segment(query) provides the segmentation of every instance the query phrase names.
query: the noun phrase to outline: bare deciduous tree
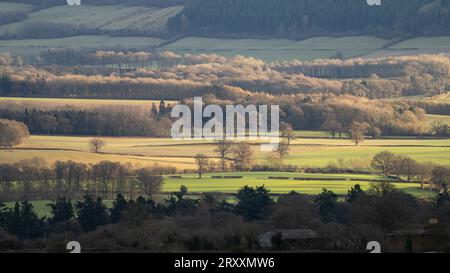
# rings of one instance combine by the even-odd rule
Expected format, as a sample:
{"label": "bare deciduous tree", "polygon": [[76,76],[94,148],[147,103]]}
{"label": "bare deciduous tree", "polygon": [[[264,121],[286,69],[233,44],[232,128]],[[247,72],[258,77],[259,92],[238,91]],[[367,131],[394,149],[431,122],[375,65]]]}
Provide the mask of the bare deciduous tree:
{"label": "bare deciduous tree", "polygon": [[369,124],[365,123],[353,122],[350,127],[350,128],[349,132],[352,140],[355,144],[357,146],[362,142],[365,140],[365,134],[367,133],[368,125]]}
{"label": "bare deciduous tree", "polygon": [[281,158],[283,158],[289,155],[289,146],[288,142],[284,141],[283,141],[279,143],[278,146],[275,151],[279,156]]}
{"label": "bare deciduous tree", "polygon": [[137,179],[141,193],[145,194],[148,198],[151,198],[153,194],[158,193],[160,190],[163,182],[161,176],[158,176],[154,174],[152,169],[146,168],[142,168],[144,169],[141,169],[136,172],[137,176]]}
{"label": "bare deciduous tree", "polygon": [[216,147],[214,151],[218,153],[221,160],[221,168],[223,172],[225,172],[226,164],[226,158],[232,151],[233,143],[234,142],[225,140],[221,140],[216,142]]}
{"label": "bare deciduous tree", "polygon": [[93,139],[89,140],[89,145],[91,152],[96,153],[100,152],[100,151],[106,144],[107,143],[103,140],[99,138],[91,138]]}
{"label": "bare deciduous tree", "polygon": [[288,126],[284,126],[286,127],[282,129],[281,137],[286,139],[288,145],[290,145],[290,141],[296,136],[295,132],[290,125]]}
{"label": "bare deciduous tree", "polygon": [[393,172],[394,168],[395,156],[392,152],[387,151],[383,151],[374,156],[374,157],[371,163],[371,166],[375,169],[381,171],[384,176],[388,176]]}
{"label": "bare deciduous tree", "polygon": [[196,162],[197,164],[197,168],[199,176],[199,179],[203,178],[202,177],[202,175],[207,168],[209,164],[209,161],[207,156],[203,154],[197,154],[195,157]]}
{"label": "bare deciduous tree", "polygon": [[233,149],[233,157],[235,168],[238,170],[246,170],[250,168],[251,162],[251,158],[253,154],[250,144],[249,144],[245,142],[241,142],[241,143],[235,145]]}

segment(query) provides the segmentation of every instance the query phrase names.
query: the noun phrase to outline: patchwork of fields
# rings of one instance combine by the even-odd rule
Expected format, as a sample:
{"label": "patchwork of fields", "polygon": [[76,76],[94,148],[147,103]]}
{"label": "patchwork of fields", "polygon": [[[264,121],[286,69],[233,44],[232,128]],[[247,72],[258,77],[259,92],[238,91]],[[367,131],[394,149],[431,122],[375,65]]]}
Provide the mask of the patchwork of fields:
{"label": "patchwork of fields", "polygon": [[[0,52],[9,52],[14,55],[28,56],[37,54],[42,51],[52,47],[57,48],[72,47],[96,49],[143,50],[162,46],[158,50],[170,50],[181,54],[188,53],[213,53],[226,56],[245,55],[269,61],[283,61],[295,59],[308,60],[327,58],[339,55],[349,58],[363,56],[380,57],[378,56],[424,53],[449,52],[450,37],[446,36],[428,37],[419,37],[393,44],[389,40],[368,36],[328,37],[317,37],[299,41],[283,39],[227,39],[188,37],[166,44],[162,39],[154,37],[166,31],[167,20],[181,10],[182,6],[163,8],[135,6],[116,5],[94,6],[96,5],[68,6],[64,5],[33,11],[33,6],[29,5],[5,2],[0,2],[0,14],[12,14],[16,12],[21,12],[29,15],[21,21],[0,25],[0,36],[8,40],[0,40]],[[49,28],[58,26],[56,29],[66,29],[67,34],[61,33],[58,39],[28,39],[37,33],[48,31]],[[124,37],[111,37],[106,35],[122,36]],[[80,34],[90,34],[82,36],[76,36]]]}
{"label": "patchwork of fields", "polygon": [[183,8],[179,6],[160,9],[152,7],[115,5],[95,6],[90,5],[74,6],[70,6],[62,5],[41,10],[31,13],[25,20],[15,23],[5,25],[0,27],[0,35],[3,36],[7,35],[13,37],[26,35],[29,30],[29,26],[40,27],[48,26],[48,24],[62,25],[68,27],[105,32],[131,32],[154,33],[164,31],[167,23],[167,19],[179,12]]}
{"label": "patchwork of fields", "polygon": [[[130,163],[137,166],[148,166],[156,164],[176,167],[180,169],[196,169],[194,156],[198,153],[203,153],[215,160],[217,156],[214,150],[214,143],[206,141],[176,141],[171,139],[157,138],[104,138],[107,144],[100,154],[90,153],[88,145],[89,137],[49,136],[32,136],[20,146],[11,150],[0,150],[0,163],[14,162],[33,157],[43,157],[50,165],[57,160],[70,160],[91,163],[107,160]],[[450,166],[450,139],[390,139],[366,140],[360,147],[355,147],[349,139],[334,139],[302,138],[293,140],[290,150],[290,154],[285,158],[285,163],[298,166],[323,167],[331,162],[335,163],[342,158],[356,167],[367,168],[373,155],[384,150],[388,150],[398,154],[410,156],[420,162],[429,162]],[[260,144],[255,142],[252,146],[255,162],[263,162],[267,159],[268,153],[260,151]]]}

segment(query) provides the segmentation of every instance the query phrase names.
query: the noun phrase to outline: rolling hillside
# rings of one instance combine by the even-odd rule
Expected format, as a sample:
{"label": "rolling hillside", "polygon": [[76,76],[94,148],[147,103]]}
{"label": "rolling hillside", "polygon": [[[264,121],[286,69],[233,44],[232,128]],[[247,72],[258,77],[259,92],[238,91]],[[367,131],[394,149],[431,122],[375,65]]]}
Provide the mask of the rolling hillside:
{"label": "rolling hillside", "polygon": [[33,6],[31,5],[19,3],[1,2],[0,3],[0,25],[9,23],[17,21],[24,20],[29,13],[33,10]]}
{"label": "rolling hillside", "polygon": [[[249,32],[238,37],[215,31],[206,31],[197,36],[195,31],[184,29],[181,34],[182,39],[177,39],[179,33],[169,31],[170,23],[182,14],[189,15],[188,11],[193,12],[192,8],[197,8],[201,0],[194,1],[192,5],[183,6],[185,1],[181,0],[164,1],[156,0],[149,1],[131,0],[84,1],[82,6],[72,7],[63,5],[55,6],[56,1],[34,1],[23,0],[15,2],[0,1],[0,53],[6,52],[27,57],[36,55],[50,48],[77,48],[85,50],[153,50],[158,47],[160,51],[169,50],[179,54],[193,54],[212,53],[225,56],[241,55],[254,57],[270,62],[296,59],[309,60],[329,58],[378,57],[384,56],[450,52],[450,36],[424,36],[403,40],[396,36],[385,38],[375,37],[372,30],[363,35],[350,32],[339,35],[326,35],[326,31],[311,38],[296,37],[288,35],[266,35],[265,39]],[[206,11],[213,8],[209,4],[205,6]],[[218,6],[228,1],[218,1]]]}
{"label": "rolling hillside", "polygon": [[31,13],[26,19],[19,22],[4,25],[0,27],[0,37],[12,39],[15,38],[49,38],[64,37],[85,34],[126,34],[127,36],[140,35],[160,35],[166,31],[166,25],[168,18],[180,11],[183,8],[179,6],[164,8],[118,5],[98,6],[83,5],[78,7],[64,6],[59,6],[41,10]]}

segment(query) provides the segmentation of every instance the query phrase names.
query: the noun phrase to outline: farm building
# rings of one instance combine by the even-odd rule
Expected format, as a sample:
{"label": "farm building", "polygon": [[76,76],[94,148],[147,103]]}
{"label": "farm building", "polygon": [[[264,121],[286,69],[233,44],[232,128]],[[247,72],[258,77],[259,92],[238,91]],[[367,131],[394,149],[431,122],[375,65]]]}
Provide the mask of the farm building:
{"label": "farm building", "polygon": [[381,0],[367,0],[367,4],[371,6],[380,6],[381,4]]}
{"label": "farm building", "polygon": [[72,6],[80,6],[81,4],[81,0],[66,0],[67,5]]}
{"label": "farm building", "polygon": [[258,236],[257,240],[259,244],[262,248],[291,249],[300,250],[309,250],[320,249],[326,245],[326,238],[322,238],[314,231],[310,229],[293,229],[291,230],[275,230],[264,233]]}

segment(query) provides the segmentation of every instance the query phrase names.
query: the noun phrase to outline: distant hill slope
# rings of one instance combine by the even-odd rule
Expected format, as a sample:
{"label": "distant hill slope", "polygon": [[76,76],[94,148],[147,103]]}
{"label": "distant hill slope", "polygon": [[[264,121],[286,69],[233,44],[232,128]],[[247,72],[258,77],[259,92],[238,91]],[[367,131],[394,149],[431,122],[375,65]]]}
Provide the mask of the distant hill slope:
{"label": "distant hill slope", "polygon": [[382,6],[369,6],[366,0],[191,0],[180,14],[169,20],[169,29],[173,32],[206,35],[265,36],[273,36],[298,39],[303,37],[336,34],[350,34],[381,35],[394,37],[406,34],[425,35],[450,34],[450,0],[382,0]]}
{"label": "distant hill slope", "polygon": [[17,21],[20,21],[26,18],[27,15],[33,10],[33,6],[31,5],[19,3],[4,2],[0,2],[0,25]]}
{"label": "distant hill slope", "polygon": [[144,35],[147,36],[162,36],[166,31],[166,26],[168,18],[172,17],[182,9],[182,6],[177,6],[164,8],[137,6],[111,5],[105,6],[97,6],[85,5],[73,7],[63,5],[44,9],[31,13],[25,20],[7,25],[0,26],[0,37],[4,39],[37,38],[51,38],[64,37],[78,35],[99,35],[108,34],[128,36]]}
{"label": "distant hill slope", "polygon": [[[188,0],[82,0],[82,5],[116,5],[120,4],[129,5],[143,5],[147,6],[160,7],[160,8],[180,5],[184,5]],[[0,0],[0,2],[10,2],[30,4],[38,7],[43,8],[61,5],[65,5],[67,0]]]}

